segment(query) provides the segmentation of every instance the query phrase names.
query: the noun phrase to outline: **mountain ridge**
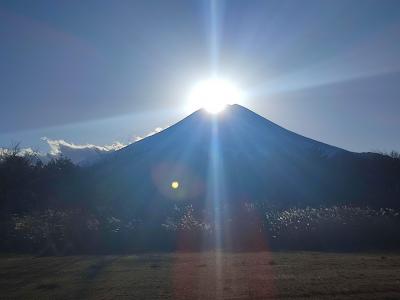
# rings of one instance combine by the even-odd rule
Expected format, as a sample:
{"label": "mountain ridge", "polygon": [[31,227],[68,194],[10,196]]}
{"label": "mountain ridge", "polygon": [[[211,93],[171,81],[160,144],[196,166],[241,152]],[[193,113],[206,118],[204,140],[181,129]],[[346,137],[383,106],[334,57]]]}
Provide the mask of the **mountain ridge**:
{"label": "mountain ridge", "polygon": [[321,150],[325,150],[327,155],[331,155],[343,151],[350,152],[350,151],[309,138],[289,130],[240,105],[236,104],[228,105],[226,109],[221,113],[217,115],[211,114],[203,109],[199,109],[181,120],[160,132],[137,142],[117,151],[122,152],[132,150],[140,144],[147,143],[162,136],[166,138],[171,138],[172,131],[176,131],[182,127],[193,127],[193,123],[201,123],[203,126],[205,122],[224,123],[228,121],[233,123],[240,122],[240,126],[250,120],[254,128],[255,123],[262,127],[258,129],[268,130],[268,135],[275,131],[274,135],[278,135],[278,131],[282,135],[290,136],[295,139],[302,139],[311,145]]}
{"label": "mountain ridge", "polygon": [[[296,207],[344,205],[399,206],[396,200],[400,196],[399,167],[389,157],[352,152],[305,137],[288,130],[239,105],[229,106],[222,114],[217,116],[209,114],[203,110],[197,111],[161,132],[117,151],[106,157],[90,169],[98,185],[99,198],[107,198],[113,203],[120,201],[125,210],[134,210],[149,209],[153,206],[162,207],[171,201],[186,201],[203,210],[217,184],[222,192],[225,204],[241,206],[243,202],[265,203],[280,208]],[[171,182],[179,181],[179,189],[171,188]]]}

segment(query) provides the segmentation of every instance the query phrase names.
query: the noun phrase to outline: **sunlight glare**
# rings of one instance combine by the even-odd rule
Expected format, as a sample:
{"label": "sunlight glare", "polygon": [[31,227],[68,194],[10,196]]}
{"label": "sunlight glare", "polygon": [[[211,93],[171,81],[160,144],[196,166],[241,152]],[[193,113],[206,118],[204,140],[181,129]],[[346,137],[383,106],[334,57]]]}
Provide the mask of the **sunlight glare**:
{"label": "sunlight glare", "polygon": [[222,111],[227,105],[232,104],[238,104],[242,98],[242,94],[239,88],[230,82],[226,80],[217,78],[202,81],[195,85],[190,94],[189,99],[189,109],[192,111],[203,108],[210,113],[216,114]]}

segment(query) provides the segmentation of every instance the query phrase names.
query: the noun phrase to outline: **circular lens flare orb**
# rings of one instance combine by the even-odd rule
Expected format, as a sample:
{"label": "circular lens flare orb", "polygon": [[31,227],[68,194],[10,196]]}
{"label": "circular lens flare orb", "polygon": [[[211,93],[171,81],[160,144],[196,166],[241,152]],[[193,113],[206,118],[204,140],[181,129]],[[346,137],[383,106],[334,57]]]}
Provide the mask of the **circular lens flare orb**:
{"label": "circular lens flare orb", "polygon": [[198,109],[203,108],[210,113],[216,114],[224,110],[226,106],[232,104],[236,104],[240,102],[242,97],[242,92],[232,83],[226,80],[217,78],[212,79],[204,80],[195,85],[190,94],[189,98],[189,102],[190,110],[193,111]]}
{"label": "circular lens flare orb", "polygon": [[179,182],[177,181],[173,181],[171,184],[171,188],[174,189],[178,189],[179,187]]}

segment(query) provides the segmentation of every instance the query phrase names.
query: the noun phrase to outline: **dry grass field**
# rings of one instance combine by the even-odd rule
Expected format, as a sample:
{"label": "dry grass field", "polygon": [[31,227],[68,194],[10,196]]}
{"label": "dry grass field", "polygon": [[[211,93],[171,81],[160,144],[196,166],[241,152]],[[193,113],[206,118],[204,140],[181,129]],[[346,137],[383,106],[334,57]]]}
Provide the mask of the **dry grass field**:
{"label": "dry grass field", "polygon": [[82,256],[48,257],[14,256],[4,255],[0,257],[0,299],[182,299],[400,299],[400,254],[350,254],[305,252],[213,253],[153,254],[112,256]]}

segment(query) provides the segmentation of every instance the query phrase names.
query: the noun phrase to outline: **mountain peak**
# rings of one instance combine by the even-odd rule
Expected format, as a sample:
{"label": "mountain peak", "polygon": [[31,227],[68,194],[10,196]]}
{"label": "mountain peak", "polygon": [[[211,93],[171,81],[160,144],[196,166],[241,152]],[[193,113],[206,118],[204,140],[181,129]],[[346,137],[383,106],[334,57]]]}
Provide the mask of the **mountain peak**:
{"label": "mountain peak", "polygon": [[[339,160],[343,157],[354,157],[345,150],[316,141],[287,130],[244,107],[239,105],[231,105],[218,115],[208,113],[204,110],[198,110],[177,123],[158,133],[128,146],[114,153],[101,169],[105,172],[112,170],[118,184],[123,185],[123,190],[144,199],[159,197],[205,199],[211,169],[217,162],[223,172],[227,199],[242,197],[273,199],[309,199],[311,192],[319,193],[314,187],[320,173],[330,175],[329,171],[325,171],[326,162]],[[180,191],[171,190],[171,182],[180,181]],[[137,190],[132,190],[132,181],[136,184]],[[287,188],[292,183],[293,190]]]}
{"label": "mountain peak", "polygon": [[250,113],[255,114],[254,112],[247,108],[241,105],[237,104],[228,104],[222,111],[216,114],[211,113],[206,110],[205,108],[201,108],[198,110],[194,112],[194,114],[198,113],[205,114],[212,116],[214,116],[214,118],[219,118],[217,117],[223,116],[227,114],[236,113]]}
{"label": "mountain peak", "polygon": [[159,152],[160,156],[169,151],[178,153],[181,151],[187,151],[188,145],[197,145],[198,149],[192,150],[196,152],[200,149],[205,152],[209,147],[211,137],[218,131],[218,138],[221,149],[225,149],[230,153],[240,156],[244,154],[249,155],[263,159],[269,155],[276,155],[279,153],[285,153],[285,155],[296,155],[311,151],[317,151],[324,155],[330,156],[345,150],[319,142],[292,132],[278,125],[259,115],[247,108],[237,104],[226,106],[225,110],[218,114],[211,114],[204,109],[200,109],[173,125],[161,132],[144,139],[120,150],[122,152],[140,152],[150,151],[153,153]]}
{"label": "mountain peak", "polygon": [[194,112],[186,118],[177,123],[185,122],[189,119],[197,119],[197,122],[212,121],[217,123],[240,122],[240,120],[247,120],[248,123],[251,120],[262,120],[263,122],[267,122],[271,125],[279,126],[249,109],[245,107],[238,104],[228,104],[226,108],[217,114],[210,113],[206,109],[202,108]]}

